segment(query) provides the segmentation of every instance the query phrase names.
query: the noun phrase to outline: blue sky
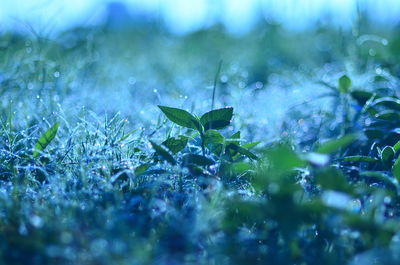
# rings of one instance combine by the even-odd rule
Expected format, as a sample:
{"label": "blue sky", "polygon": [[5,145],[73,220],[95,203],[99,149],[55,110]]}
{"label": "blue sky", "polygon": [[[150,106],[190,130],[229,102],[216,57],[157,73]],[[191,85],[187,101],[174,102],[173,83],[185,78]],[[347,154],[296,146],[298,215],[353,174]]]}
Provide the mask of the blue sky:
{"label": "blue sky", "polygon": [[[356,2],[361,3],[369,8],[370,12],[374,14],[378,22],[385,23],[392,23],[400,18],[400,0],[293,0],[121,0],[132,10],[140,9],[146,12],[160,15],[167,23],[173,32],[183,33],[203,27],[218,21],[222,21],[230,32],[243,32],[250,28],[255,21],[254,13],[262,13],[266,18],[280,21],[289,27],[296,28],[302,28],[313,24],[320,17],[327,14],[332,18],[331,22],[343,26],[350,25],[356,13]],[[86,23],[84,24],[98,23],[104,17],[105,7],[110,0],[0,0],[0,29],[6,27],[20,27],[27,23],[35,27],[65,28],[73,24]]]}

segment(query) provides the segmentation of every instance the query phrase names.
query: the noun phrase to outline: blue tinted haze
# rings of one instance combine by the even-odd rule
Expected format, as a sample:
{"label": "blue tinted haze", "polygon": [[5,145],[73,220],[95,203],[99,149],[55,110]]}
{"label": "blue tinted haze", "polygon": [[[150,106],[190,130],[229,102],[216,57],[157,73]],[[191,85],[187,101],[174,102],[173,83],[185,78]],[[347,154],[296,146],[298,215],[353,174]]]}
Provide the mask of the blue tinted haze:
{"label": "blue tinted haze", "polygon": [[[212,25],[217,22],[222,22],[228,30],[234,33],[244,32],[251,28],[258,19],[262,18],[279,22],[289,28],[296,29],[301,29],[312,26],[316,23],[326,23],[346,27],[350,26],[357,14],[357,7],[363,9],[379,23],[392,25],[400,20],[400,0],[394,0],[271,0],[129,0],[121,0],[117,2],[124,3],[131,13],[154,17],[166,22],[171,31],[178,33],[184,33]],[[56,30],[79,24],[95,24],[103,21],[107,13],[110,0],[0,0],[0,29],[22,27],[28,25],[38,28],[43,28]]]}

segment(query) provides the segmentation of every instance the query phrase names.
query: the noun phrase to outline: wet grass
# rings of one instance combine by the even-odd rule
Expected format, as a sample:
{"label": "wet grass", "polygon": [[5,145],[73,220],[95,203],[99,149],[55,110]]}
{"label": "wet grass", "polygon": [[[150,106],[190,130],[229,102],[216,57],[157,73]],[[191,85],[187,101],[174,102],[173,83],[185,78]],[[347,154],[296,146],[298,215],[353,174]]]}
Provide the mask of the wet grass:
{"label": "wet grass", "polygon": [[0,258],[3,264],[339,264],[370,264],[369,260],[378,259],[381,265],[398,263],[399,197],[399,137],[397,125],[399,120],[397,35],[382,30],[379,36],[358,35],[322,28],[303,34],[289,34],[275,25],[261,25],[252,33],[239,39],[225,35],[218,27],[182,37],[171,36],[155,29],[110,32],[105,28],[76,28],[50,39],[27,34],[3,33],[0,40],[1,133],[0,150]]}

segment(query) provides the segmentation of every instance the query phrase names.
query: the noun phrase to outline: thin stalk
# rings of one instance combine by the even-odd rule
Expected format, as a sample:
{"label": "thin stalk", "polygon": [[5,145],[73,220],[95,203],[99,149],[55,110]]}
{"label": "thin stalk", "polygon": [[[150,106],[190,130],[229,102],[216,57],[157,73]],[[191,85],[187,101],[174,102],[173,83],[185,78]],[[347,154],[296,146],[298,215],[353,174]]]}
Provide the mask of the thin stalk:
{"label": "thin stalk", "polygon": [[213,91],[212,95],[212,99],[211,110],[215,109],[214,108],[215,100],[216,89],[218,80],[222,66],[222,59],[219,63],[218,67],[214,80]]}
{"label": "thin stalk", "polygon": [[205,143],[204,134],[205,133],[200,132],[201,141],[201,145],[202,151],[203,156],[205,156],[205,146],[204,141]]}

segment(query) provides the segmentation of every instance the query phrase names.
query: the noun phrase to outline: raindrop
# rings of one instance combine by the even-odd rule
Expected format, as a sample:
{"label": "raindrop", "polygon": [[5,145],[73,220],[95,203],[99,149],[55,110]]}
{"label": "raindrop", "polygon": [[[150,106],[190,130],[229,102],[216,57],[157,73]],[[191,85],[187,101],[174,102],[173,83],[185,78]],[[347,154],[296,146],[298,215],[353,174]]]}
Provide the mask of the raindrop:
{"label": "raindrop", "polygon": [[43,222],[41,218],[35,215],[31,217],[30,221],[31,223],[34,227],[39,228],[43,226]]}
{"label": "raindrop", "polygon": [[377,53],[375,49],[370,49],[369,52],[370,57],[371,56],[375,56]]}
{"label": "raindrop", "polygon": [[258,89],[264,88],[262,87],[264,86],[262,82],[256,82],[255,87]]}

